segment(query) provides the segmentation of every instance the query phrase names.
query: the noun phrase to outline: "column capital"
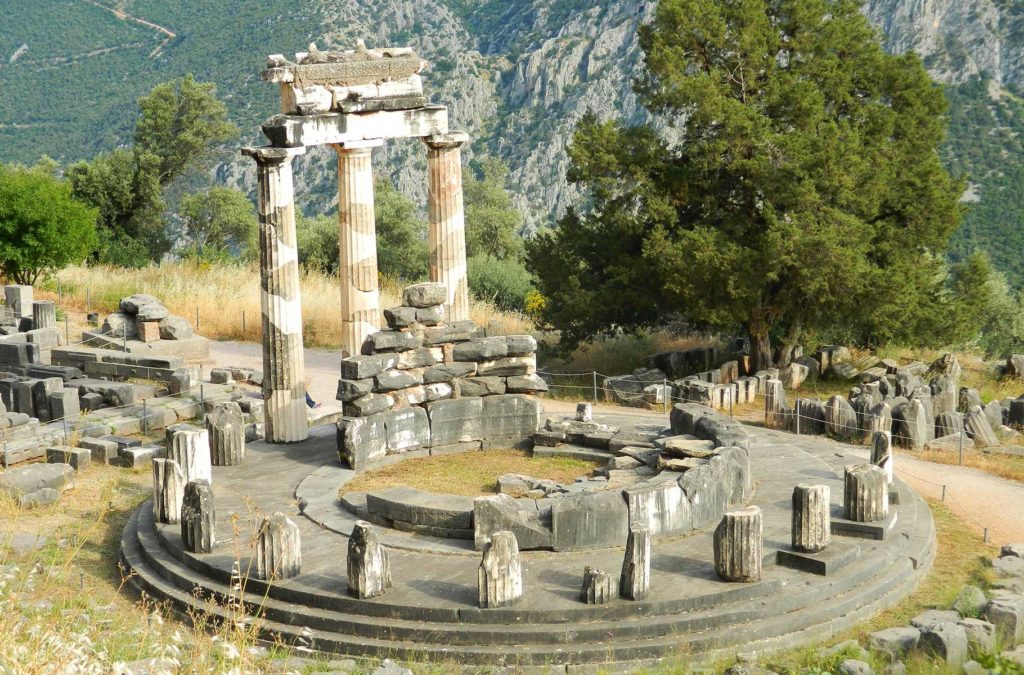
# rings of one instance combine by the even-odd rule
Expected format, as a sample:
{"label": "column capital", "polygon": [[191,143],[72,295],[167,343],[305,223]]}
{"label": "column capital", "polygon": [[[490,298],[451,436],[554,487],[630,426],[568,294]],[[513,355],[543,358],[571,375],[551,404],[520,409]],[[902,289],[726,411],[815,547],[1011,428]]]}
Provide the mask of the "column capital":
{"label": "column capital", "polygon": [[422,137],[421,140],[432,149],[437,149],[458,148],[469,140],[469,134],[459,131],[450,131],[443,133],[436,133],[429,136]]}
{"label": "column capital", "polygon": [[340,156],[343,153],[348,153],[367,154],[371,153],[374,148],[383,146],[383,139],[371,139],[367,140],[349,141],[341,143],[329,144]]}
{"label": "column capital", "polygon": [[286,148],[267,146],[248,146],[241,149],[241,154],[251,157],[260,165],[279,165],[291,160],[295,156],[305,154],[305,147]]}

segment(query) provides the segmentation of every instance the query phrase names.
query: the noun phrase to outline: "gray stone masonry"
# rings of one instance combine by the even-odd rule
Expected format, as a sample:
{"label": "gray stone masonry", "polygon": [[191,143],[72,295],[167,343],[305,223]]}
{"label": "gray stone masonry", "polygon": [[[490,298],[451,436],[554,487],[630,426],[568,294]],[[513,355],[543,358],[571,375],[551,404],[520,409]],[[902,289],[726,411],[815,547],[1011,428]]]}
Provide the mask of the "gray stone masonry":
{"label": "gray stone masonry", "polygon": [[186,483],[184,490],[180,518],[182,543],[186,550],[195,553],[211,553],[215,545],[215,526],[216,518],[212,488],[208,482],[200,480]]}
{"label": "gray stone masonry", "polygon": [[518,546],[515,536],[506,530],[495,533],[485,545],[478,573],[479,606],[486,609],[513,605],[521,599],[524,591],[523,586],[522,569]]}
{"label": "gray stone masonry", "polygon": [[89,450],[83,448],[64,446],[47,447],[46,454],[47,462],[51,464],[67,464],[73,467],[76,471],[80,471],[90,465],[91,458],[91,454]]}
{"label": "gray stone masonry", "polygon": [[362,600],[383,595],[392,585],[390,565],[387,550],[381,545],[376,532],[370,522],[358,521],[354,526],[348,542],[347,559],[347,580],[349,594]]}
{"label": "gray stone masonry", "polygon": [[650,590],[651,574],[651,539],[650,532],[645,525],[633,524],[629,529],[619,583],[619,595],[625,599],[637,601],[646,598]]}

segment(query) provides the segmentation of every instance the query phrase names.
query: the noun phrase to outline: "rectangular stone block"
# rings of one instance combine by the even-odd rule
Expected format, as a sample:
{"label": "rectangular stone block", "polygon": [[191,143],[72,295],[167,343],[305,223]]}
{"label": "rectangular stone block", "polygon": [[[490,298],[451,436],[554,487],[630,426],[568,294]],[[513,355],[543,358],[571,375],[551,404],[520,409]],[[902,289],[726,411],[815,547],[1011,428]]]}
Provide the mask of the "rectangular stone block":
{"label": "rectangular stone block", "polygon": [[472,498],[453,495],[436,494],[402,486],[397,486],[366,493],[368,514],[412,524],[466,530],[472,530],[473,504]]}
{"label": "rectangular stone block", "polygon": [[480,398],[469,398],[466,399],[443,400],[425,404],[430,425],[430,442],[432,446],[443,446],[459,443],[483,440],[483,404]]}
{"label": "rectangular stone block", "polygon": [[359,355],[347,357],[341,361],[341,377],[350,380],[359,380],[373,377],[383,371],[397,366],[398,360],[398,354],[382,354],[378,355]]}
{"label": "rectangular stone block", "polygon": [[447,109],[442,106],[427,106],[419,109],[399,111],[384,111],[360,114],[320,114],[312,116],[295,116],[277,115],[263,124],[263,132],[274,147],[294,147],[320,145],[387,138],[424,137],[448,131]]}
{"label": "rectangular stone block", "polygon": [[119,447],[117,443],[107,439],[85,437],[78,442],[80,447],[89,451],[93,462],[99,464],[113,464],[117,463]]}
{"label": "rectangular stone block", "polygon": [[387,434],[383,414],[375,414],[367,417],[349,418],[344,418],[337,425],[337,446],[340,459],[348,464],[354,471],[362,471],[368,466],[382,458],[387,453]]}
{"label": "rectangular stone block", "polygon": [[46,378],[34,382],[32,389],[33,404],[37,418],[42,422],[49,422],[52,418],[50,408],[50,395],[64,390],[63,381],[59,378]]}
{"label": "rectangular stone block", "polygon": [[647,526],[650,530],[651,536],[655,538],[680,535],[690,532],[693,528],[690,505],[678,483],[678,475],[671,472],[664,472],[656,477],[629,487],[623,491],[629,513],[629,523]]}
{"label": "rectangular stone block", "polygon": [[141,321],[137,323],[140,340],[145,343],[155,342],[160,340],[160,333],[159,322],[153,321]]}
{"label": "rectangular stone block", "polygon": [[15,389],[14,411],[26,414],[32,417],[36,417],[33,390],[34,385],[42,380],[30,378],[18,382]]}
{"label": "rectangular stone block", "polygon": [[520,394],[510,394],[485,397],[482,401],[482,416],[483,424],[482,431],[484,439],[502,437],[510,437],[524,439],[532,437],[540,427],[540,416],[541,408],[539,400],[531,396]]}
{"label": "rectangular stone block", "polygon": [[62,389],[61,391],[57,391],[50,393],[48,402],[52,420],[74,419],[80,416],[80,404],[77,391],[72,389]]}
{"label": "rectangular stone block", "polygon": [[461,396],[466,397],[484,397],[504,394],[506,390],[506,383],[504,378],[493,376],[486,377],[469,377],[460,379],[455,381]]}
{"label": "rectangular stone block", "polygon": [[19,378],[4,378],[0,380],[0,402],[2,402],[5,411],[16,411],[16,389],[19,382]]}
{"label": "rectangular stone block", "polygon": [[33,297],[33,287],[29,285],[17,285],[13,284],[4,286],[5,304],[15,318],[32,317]]}
{"label": "rectangular stone block", "polygon": [[122,466],[133,469],[142,469],[147,467],[151,464],[153,459],[163,454],[164,449],[156,446],[143,446],[139,446],[122,448],[119,452],[119,459]]}
{"label": "rectangular stone block", "polygon": [[428,446],[430,442],[430,425],[426,411],[418,406],[399,410],[394,410],[383,413],[384,422],[387,438],[387,452],[392,453],[400,453]]}
{"label": "rectangular stone block", "polygon": [[47,448],[46,455],[48,463],[60,463],[69,464],[78,472],[90,464],[91,454],[89,449],[66,446],[55,446]]}
{"label": "rectangular stone block", "polygon": [[18,343],[2,342],[0,345],[0,364],[4,364],[14,366],[27,366],[38,361],[38,358],[33,360],[32,355],[32,350],[28,343]]}
{"label": "rectangular stone block", "polygon": [[609,490],[604,492],[585,493],[580,495],[553,500],[552,509],[552,544],[555,551],[564,551],[621,546],[625,544],[628,533],[628,508],[619,490]]}
{"label": "rectangular stone block", "polygon": [[486,361],[479,361],[477,373],[482,376],[488,375],[506,377],[527,375],[536,372],[536,356],[521,356],[519,357],[509,357]]}

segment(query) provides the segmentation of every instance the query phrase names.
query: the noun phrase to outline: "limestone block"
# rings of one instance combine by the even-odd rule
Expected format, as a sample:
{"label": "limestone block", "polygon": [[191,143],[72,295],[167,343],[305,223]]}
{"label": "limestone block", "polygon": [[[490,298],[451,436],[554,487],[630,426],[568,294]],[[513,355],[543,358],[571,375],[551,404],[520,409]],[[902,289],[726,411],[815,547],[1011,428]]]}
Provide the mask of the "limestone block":
{"label": "limestone block", "polygon": [[1024,397],[1021,397],[1010,402],[1007,424],[1018,429],[1024,428]]}
{"label": "limestone block", "polygon": [[872,434],[872,441],[870,461],[872,465],[879,467],[885,471],[888,485],[892,485],[893,481],[894,460],[890,433],[879,431]]}
{"label": "limestone block", "polygon": [[963,429],[963,415],[957,412],[942,412],[936,416],[935,427],[935,437],[938,438],[946,436],[959,435]]}
{"label": "limestone block", "polygon": [[626,500],[630,525],[638,524],[647,527],[652,537],[674,536],[686,533],[693,529],[690,505],[673,474],[669,472],[626,488],[622,493]]}
{"label": "limestone block", "polygon": [[416,317],[417,309],[414,307],[400,306],[383,310],[385,319],[389,328],[393,330],[399,330],[410,327],[417,321]]}
{"label": "limestone block", "polygon": [[37,330],[48,328],[56,328],[57,324],[56,319],[56,306],[54,301],[36,301],[31,304],[31,313],[33,320],[33,329]]}
{"label": "limestone block", "polygon": [[79,441],[79,446],[89,450],[91,454],[93,463],[102,464],[116,464],[118,457],[118,446],[116,442],[104,439],[83,437]]}
{"label": "limestone block", "polygon": [[186,483],[202,480],[212,484],[212,470],[209,436],[208,430],[181,424],[172,432],[167,456],[177,462],[185,478]]}
{"label": "limestone block", "polygon": [[443,361],[443,350],[435,347],[423,347],[399,353],[398,364],[398,368],[404,370],[429,367],[433,366]]}
{"label": "limestone block", "polygon": [[577,404],[575,416],[575,420],[581,422],[591,422],[593,418],[592,404],[588,402],[581,402]]}
{"label": "limestone block", "polygon": [[478,574],[479,607],[484,608],[503,607],[513,605],[523,597],[522,570],[518,546],[515,536],[506,530],[495,533],[485,545]]}
{"label": "limestone block", "polygon": [[79,396],[77,390],[71,389],[61,389],[63,390],[50,393],[48,399],[50,414],[52,420],[60,420],[64,419],[73,420],[79,417],[81,413]]}
{"label": "limestone block", "polygon": [[718,457],[712,460],[713,469],[719,472],[723,478],[727,502],[731,504],[746,503],[752,493],[753,487],[753,478],[751,470],[750,455],[748,449],[738,446],[731,446],[720,449]]}
{"label": "limestone block", "polygon": [[839,396],[834,396],[825,404],[825,420],[828,433],[835,438],[850,439],[860,435],[860,426],[855,412],[849,401]]}
{"label": "limestone block", "polygon": [[587,493],[559,498],[552,504],[552,518],[553,548],[557,551],[564,551],[617,546],[627,535],[629,514],[627,506],[620,493],[614,490],[599,492]]}
{"label": "limestone block", "polygon": [[650,586],[651,552],[651,538],[649,530],[641,524],[630,526],[627,537],[623,563],[619,581],[619,593],[621,597],[634,601],[644,599],[648,594]]}
{"label": "limestone block", "polygon": [[498,376],[502,377],[517,376],[523,376],[535,373],[536,369],[536,356],[508,357],[492,360],[478,361],[477,374],[481,376]]}
{"label": "limestone block", "polygon": [[347,574],[349,594],[362,600],[383,595],[392,585],[391,572],[387,550],[380,544],[378,536],[372,525],[365,521],[357,521],[349,538],[347,558]]}
{"label": "limestone block", "polygon": [[489,337],[487,338],[476,338],[455,345],[453,352],[455,361],[462,362],[480,362],[503,358],[508,355],[508,341],[503,337]]}
{"label": "limestone block", "polygon": [[422,375],[421,371],[411,370],[403,370],[393,369],[382,372],[375,377],[375,392],[382,393],[403,389],[423,384]]}
{"label": "limestone block", "polygon": [[715,568],[719,576],[726,581],[747,582],[759,581],[761,577],[763,550],[763,522],[761,510],[758,506],[751,506],[741,510],[726,513],[715,530],[713,540]]}
{"label": "limestone block", "polygon": [[535,504],[529,508],[507,494],[498,494],[474,498],[473,516],[474,542],[477,550],[482,550],[485,544],[498,531],[511,531],[523,550],[550,548],[552,544],[552,531],[541,523],[540,514]]}
{"label": "limestone block", "polygon": [[40,422],[47,422],[52,420],[49,402],[49,398],[52,393],[63,391],[64,387],[63,380],[57,377],[32,380],[31,389],[32,405],[34,412],[34,416],[38,418]]}
{"label": "limestone block", "polygon": [[137,322],[138,331],[140,340],[145,343],[151,343],[160,340],[160,330],[158,321],[146,321],[144,322]]}
{"label": "limestone block", "polygon": [[466,399],[443,400],[425,404],[430,424],[430,440],[432,446],[440,446],[458,443],[483,440],[483,401],[478,398],[464,398]]}
{"label": "limestone block", "polygon": [[919,648],[942,659],[949,665],[958,666],[964,663],[968,658],[968,639],[964,627],[952,622],[942,622],[922,629],[919,644]]}
{"label": "limestone block", "polygon": [[996,627],[991,623],[979,619],[971,618],[963,618],[957,624],[964,628],[971,650],[977,654],[990,654],[995,650],[996,644]]}
{"label": "limestone block", "polygon": [[532,437],[540,427],[540,417],[541,409],[539,400],[533,397],[521,394],[507,394],[486,397],[482,401],[482,431],[484,439],[508,438],[525,439]]}
{"label": "limestone block", "polygon": [[183,495],[180,518],[182,542],[186,550],[195,553],[211,553],[215,544],[215,523],[216,519],[213,492],[209,482],[202,480],[186,482]]}
{"label": "limestone block", "polygon": [[382,414],[384,423],[387,441],[387,452],[392,453],[400,453],[430,445],[430,426],[427,413],[423,408],[414,407],[400,410],[387,411]]}
{"label": "limestone block", "polygon": [[982,617],[994,625],[1001,641],[1006,646],[1015,645],[1024,640],[1024,600],[1019,596],[1004,595],[995,597],[988,602],[982,613]]}
{"label": "limestone block", "polygon": [[929,416],[922,401],[918,399],[913,399],[893,410],[893,417],[894,437],[905,447],[921,450],[930,439],[929,437],[934,431],[934,419]]}
{"label": "limestone block", "polygon": [[445,318],[445,311],[444,304],[426,308],[417,308],[415,311],[415,319],[420,325],[431,327],[437,326],[443,323]]}
{"label": "limestone block", "polygon": [[869,646],[874,650],[886,653],[895,661],[916,648],[920,637],[920,630],[912,626],[903,626],[888,628],[871,633],[868,638]]}
{"label": "limestone block", "polygon": [[618,586],[613,575],[587,565],[584,569],[583,580],[579,598],[586,604],[605,604],[618,596]]}
{"label": "limestone block", "polygon": [[245,455],[245,418],[238,404],[233,402],[225,402],[217,406],[212,413],[207,416],[206,423],[210,447],[211,462],[213,466],[234,466],[242,463]]}
{"label": "limestone block", "polygon": [[494,376],[488,376],[486,377],[470,377],[461,379],[456,381],[462,397],[485,397],[506,394],[506,383],[505,378]]}
{"label": "limestone block", "polygon": [[366,417],[352,418],[344,418],[337,423],[337,444],[340,460],[346,462],[354,471],[362,471],[370,464],[379,460],[384,457],[387,451],[387,434],[383,414],[377,414]]}
{"label": "limestone block", "polygon": [[15,317],[20,318],[33,316],[33,287],[30,285],[19,285],[12,284],[4,286],[5,300],[6,307],[10,309]]}
{"label": "limestone block", "polygon": [[264,580],[277,579],[286,579],[299,575],[301,566],[301,543],[299,527],[280,511],[264,518],[259,530],[256,541],[257,577]]}
{"label": "limestone block", "polygon": [[728,508],[728,497],[722,477],[710,465],[703,465],[686,471],[679,480],[679,484],[689,502],[694,529],[701,529],[717,521]]}
{"label": "limestone block", "polygon": [[981,448],[995,446],[999,446],[999,441],[989,421],[982,408],[977,406],[965,415],[964,426],[967,433],[973,440],[976,448]]}
{"label": "limestone block", "polygon": [[794,488],[792,499],[792,546],[795,550],[812,553],[820,552],[829,545],[831,540],[830,489],[828,485],[799,485]]}
{"label": "limestone block", "polygon": [[380,352],[397,352],[415,349],[421,346],[421,342],[415,333],[402,331],[384,330],[369,334],[363,347],[363,354],[376,354]]}
{"label": "limestone block", "polygon": [[510,394],[522,393],[548,392],[549,386],[547,382],[537,374],[528,374],[530,375],[508,377],[506,381],[506,392]]}
{"label": "limestone block", "polygon": [[964,434],[958,433],[957,434],[938,437],[925,444],[925,450],[958,451],[962,447],[966,452],[975,448],[974,440]]}
{"label": "limestone block", "polygon": [[159,523],[175,524],[180,522],[182,505],[186,482],[178,464],[172,459],[158,458],[153,460],[152,466],[153,474],[153,507],[154,519]]}
{"label": "limestone block", "polygon": [[428,402],[436,401],[449,398],[452,396],[453,390],[451,385],[447,383],[426,384],[423,388],[427,403]]}
{"label": "limestone block", "polygon": [[187,340],[194,337],[194,330],[190,323],[185,319],[179,316],[169,315],[158,322],[160,340]]}
{"label": "limestone block", "polygon": [[119,338],[133,339],[138,336],[135,318],[128,314],[121,312],[114,312],[105,317],[100,331],[104,334]]}
{"label": "limestone block", "polygon": [[399,358],[397,354],[381,354],[377,355],[357,355],[344,358],[341,362],[341,377],[348,380],[360,380],[372,378],[385,370],[397,367]]}
{"label": "limestone block", "polygon": [[1004,409],[1001,402],[998,400],[993,400],[983,407],[983,411],[991,426],[994,430],[1000,428],[1004,423]]}
{"label": "limestone block", "polygon": [[394,397],[386,394],[371,394],[343,403],[343,415],[353,417],[365,417],[381,413],[391,408],[395,403]]}
{"label": "limestone block", "polygon": [[781,381],[786,389],[798,389],[809,376],[809,369],[805,366],[795,362],[789,364],[780,374]]}
{"label": "limestone block", "polygon": [[889,501],[888,479],[884,469],[868,464],[846,466],[844,474],[844,511],[847,519],[858,522],[876,522],[882,520],[888,515]]}
{"label": "limestone block", "polygon": [[90,465],[91,453],[88,449],[76,447],[62,446],[54,446],[46,449],[46,455],[47,463],[54,464],[68,464],[78,472]]}
{"label": "limestone block", "polygon": [[427,368],[423,375],[424,383],[428,384],[437,383],[448,383],[455,379],[467,377],[475,375],[477,370],[477,364],[474,362],[457,362],[442,364]]}
{"label": "limestone block", "polygon": [[403,289],[402,298],[402,305],[415,308],[426,308],[444,304],[447,299],[447,289],[444,284],[431,282],[409,285]]}

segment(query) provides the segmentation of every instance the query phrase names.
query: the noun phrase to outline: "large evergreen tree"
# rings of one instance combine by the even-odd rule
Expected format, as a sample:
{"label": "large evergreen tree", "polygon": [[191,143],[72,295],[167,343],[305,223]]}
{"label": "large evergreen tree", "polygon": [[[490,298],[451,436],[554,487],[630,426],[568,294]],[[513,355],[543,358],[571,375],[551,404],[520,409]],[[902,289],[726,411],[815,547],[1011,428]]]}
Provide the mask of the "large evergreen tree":
{"label": "large evergreen tree", "polygon": [[[546,300],[545,317],[571,343],[602,333],[654,324],[671,312],[701,323],[743,327],[750,336],[755,367],[785,363],[802,332],[855,318],[866,340],[884,333],[885,318],[897,312],[927,317],[945,277],[934,269],[958,221],[961,185],[941,167],[936,150],[944,135],[945,98],[914,55],[889,56],[854,1],[837,0],[661,0],[652,21],[639,32],[647,70],[635,86],[654,123],[632,127],[588,117],[579,124],[572,146],[570,179],[587,190],[586,208],[568,213],[555,231],[539,236],[530,246],[529,260]],[[782,341],[776,358],[772,338]]]}

